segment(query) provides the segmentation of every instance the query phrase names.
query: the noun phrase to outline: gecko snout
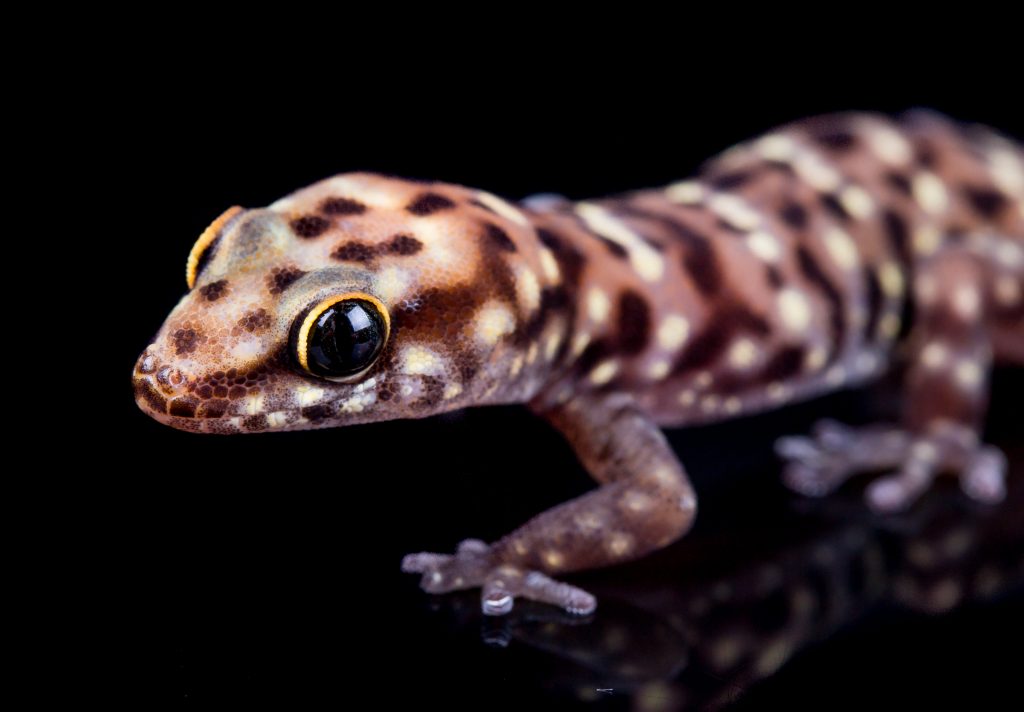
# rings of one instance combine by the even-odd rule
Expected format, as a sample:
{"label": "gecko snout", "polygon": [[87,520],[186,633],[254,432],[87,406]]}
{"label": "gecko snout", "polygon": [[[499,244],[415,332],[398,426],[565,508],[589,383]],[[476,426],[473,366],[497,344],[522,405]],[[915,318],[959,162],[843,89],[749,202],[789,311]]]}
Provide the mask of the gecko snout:
{"label": "gecko snout", "polygon": [[133,388],[137,403],[144,412],[158,419],[169,414],[180,416],[191,417],[195,415],[195,405],[187,390],[188,378],[177,368],[160,364],[155,356],[148,349],[139,356],[133,371]]}

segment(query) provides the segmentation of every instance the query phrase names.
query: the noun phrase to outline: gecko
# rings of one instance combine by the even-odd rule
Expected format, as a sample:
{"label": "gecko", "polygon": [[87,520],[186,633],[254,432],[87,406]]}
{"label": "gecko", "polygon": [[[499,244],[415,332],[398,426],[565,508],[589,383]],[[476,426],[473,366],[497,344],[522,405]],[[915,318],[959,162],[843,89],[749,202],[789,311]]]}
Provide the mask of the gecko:
{"label": "gecko", "polygon": [[694,524],[698,501],[683,464],[661,431],[736,418],[867,383],[899,367],[903,407],[899,421],[855,428],[824,420],[809,436],[789,435],[776,441],[785,484],[803,494],[822,497],[859,472],[877,474],[864,493],[868,506],[882,514],[907,509],[942,474],[956,475],[967,497],[994,504],[1005,497],[1006,458],[981,439],[993,363],[1024,364],[1024,152],[1021,145],[991,129],[918,109],[896,117],[856,112],[811,117],[775,128],[711,158],[691,177],[669,185],[580,202],[547,193],[515,202],[466,186],[364,173],[339,174],[299,190],[262,209],[229,208],[200,235],[187,258],[185,294],[133,366],[134,395],[142,410],[162,423],[194,433],[236,434],[309,429],[427,416],[480,405],[523,404],[562,433],[598,487],[536,516],[496,542],[466,539],[451,553],[410,553],[401,563],[432,594],[479,587],[484,614],[505,615],[517,598],[540,601],[582,616],[596,610],[595,596],[562,580],[565,574],[634,560],[680,539]]}

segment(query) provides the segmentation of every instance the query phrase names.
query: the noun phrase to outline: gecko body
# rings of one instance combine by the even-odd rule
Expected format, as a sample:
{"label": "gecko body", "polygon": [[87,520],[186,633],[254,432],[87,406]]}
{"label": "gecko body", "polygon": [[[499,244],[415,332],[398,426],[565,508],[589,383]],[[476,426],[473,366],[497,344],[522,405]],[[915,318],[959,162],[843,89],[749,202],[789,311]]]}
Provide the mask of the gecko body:
{"label": "gecko body", "polygon": [[787,484],[806,494],[823,495],[860,470],[888,471],[867,489],[868,504],[882,512],[907,508],[941,471],[957,473],[968,496],[994,502],[1004,495],[1005,458],[979,440],[992,362],[1024,363],[1024,151],[990,130],[918,111],[896,121],[873,114],[829,115],[794,123],[737,146],[708,162],[695,178],[659,188],[577,203],[551,196],[514,204],[479,189],[349,173],[311,185],[263,209],[226,211],[198,239],[186,266],[189,290],[138,360],[132,377],[139,407],[163,423],[194,432],[230,434],[331,427],[372,421],[423,417],[470,406],[524,403],[563,433],[600,487],[539,515],[496,543],[466,540],[453,555],[418,553],[405,558],[403,569],[423,574],[423,588],[436,592],[480,586],[485,613],[507,613],[517,595],[587,613],[597,604],[587,592],[554,579],[558,574],[630,560],[675,541],[687,531],[696,515],[696,498],[685,471],[659,430],[737,417],[876,379],[898,361],[906,363],[904,420],[896,425],[855,429],[824,422],[813,437],[782,438],[778,445]]}

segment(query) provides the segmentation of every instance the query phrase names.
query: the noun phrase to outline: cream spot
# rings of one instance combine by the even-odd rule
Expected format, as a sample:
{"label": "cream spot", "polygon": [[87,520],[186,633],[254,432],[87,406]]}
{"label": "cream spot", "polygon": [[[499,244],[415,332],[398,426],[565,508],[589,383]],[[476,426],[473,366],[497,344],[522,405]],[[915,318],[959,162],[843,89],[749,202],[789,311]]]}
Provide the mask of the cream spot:
{"label": "cream spot", "polygon": [[1010,149],[993,151],[989,156],[990,170],[993,181],[1000,190],[1011,195],[1019,195],[1024,194],[1024,163],[1013,155]]}
{"label": "cream spot", "polygon": [[811,321],[811,308],[806,295],[799,291],[790,288],[781,290],[778,295],[777,302],[782,324],[789,330],[795,332],[804,332],[809,328]]}
{"label": "cream spot", "polygon": [[844,383],[847,375],[845,370],[843,367],[836,365],[831,368],[826,372],[825,379],[826,383],[831,386],[838,386]]}
{"label": "cream spot", "polygon": [[509,369],[509,377],[515,378],[520,372],[523,366],[524,360],[522,355],[516,355],[512,360]]}
{"label": "cream spot", "polygon": [[936,280],[930,276],[920,276],[915,279],[914,285],[917,298],[921,304],[933,304],[938,296],[938,286]]}
{"label": "cream spot", "polygon": [[667,359],[659,359],[650,363],[647,369],[647,374],[650,379],[655,380],[660,380],[666,377],[669,373],[671,368],[670,363]]}
{"label": "cream spot", "polygon": [[526,363],[532,365],[536,360],[539,354],[540,349],[539,344],[535,342],[531,343],[527,351],[526,358]]}
{"label": "cream spot", "polygon": [[560,270],[557,261],[550,250],[542,247],[539,252],[542,272],[548,283],[558,283],[560,279]]}
{"label": "cream spot", "polygon": [[826,230],[823,237],[826,248],[831,258],[837,265],[846,270],[855,269],[859,263],[858,252],[854,242],[848,233],[841,229],[833,227]]}
{"label": "cream spot", "polygon": [[755,230],[747,236],[746,241],[749,248],[754,254],[765,262],[774,263],[778,261],[781,257],[781,249],[777,238],[769,232],[762,230]]}
{"label": "cream spot", "polygon": [[476,199],[500,216],[509,220],[521,226],[528,227],[529,222],[525,215],[519,210],[506,201],[490,193],[483,191],[478,191],[476,195]]}
{"label": "cream spot", "polygon": [[900,298],[903,294],[905,286],[902,272],[896,263],[891,261],[887,261],[880,266],[878,270],[878,276],[881,287],[884,293],[891,298]]}
{"label": "cream spot", "polygon": [[680,478],[675,470],[671,466],[665,465],[661,465],[653,470],[652,475],[656,482],[662,486],[673,487],[678,486]]}
{"label": "cream spot", "polygon": [[736,414],[741,410],[742,404],[739,398],[734,396],[732,396],[725,399],[723,406],[726,413],[731,414]]}
{"label": "cream spot", "polygon": [[276,428],[284,426],[287,422],[287,414],[282,411],[275,411],[267,414],[267,419],[269,427]]}
{"label": "cream spot", "polygon": [[457,382],[452,382],[446,383],[442,396],[444,400],[450,400],[459,396],[463,392],[463,387]]}
{"label": "cream spot", "polygon": [[695,391],[687,389],[680,392],[678,399],[679,404],[685,407],[691,407],[696,401],[697,397]]}
{"label": "cream spot", "polygon": [[838,172],[830,166],[819,156],[810,152],[803,152],[796,160],[793,165],[799,177],[819,192],[828,193],[833,193],[840,187],[842,180]]}
{"label": "cream spot", "polygon": [[763,158],[767,160],[781,162],[787,162],[793,158],[797,151],[797,145],[790,137],[779,134],[770,134],[758,140],[755,146],[755,150]]}
{"label": "cream spot", "polygon": [[1001,303],[1008,306],[1012,306],[1021,301],[1021,286],[1019,280],[1007,275],[1003,275],[996,280],[995,291],[996,299]]}
{"label": "cream spot", "polygon": [[517,297],[520,304],[527,313],[531,313],[539,307],[540,299],[540,286],[536,274],[530,269],[522,265],[515,270],[516,278],[516,287]]}
{"label": "cream spot", "polygon": [[734,341],[728,350],[727,359],[731,366],[738,369],[745,369],[750,367],[755,361],[758,355],[758,350],[757,346],[751,339],[745,338],[741,338]]}
{"label": "cream spot", "polygon": [[948,204],[948,195],[944,184],[935,174],[927,171],[921,171],[912,178],[912,193],[914,198],[924,211],[933,214],[943,213]]}
{"label": "cream spot", "polygon": [[749,231],[758,227],[761,223],[761,217],[756,211],[752,209],[746,201],[735,195],[723,193],[712,196],[708,204],[711,210],[736,228]]}
{"label": "cream spot", "polygon": [[911,458],[925,462],[936,462],[938,458],[938,449],[934,444],[927,442],[921,441],[914,444],[911,449]]}
{"label": "cream spot", "polygon": [[504,336],[513,332],[515,327],[515,320],[511,311],[503,302],[491,301],[483,305],[475,315],[475,333],[478,340],[487,345],[495,345]]}
{"label": "cream spot", "polygon": [[562,342],[562,336],[558,331],[553,329],[545,338],[544,347],[544,355],[546,360],[550,361],[554,359]]}
{"label": "cream spot", "polygon": [[926,368],[934,370],[941,368],[948,362],[949,354],[948,348],[943,344],[939,342],[930,342],[921,350],[921,362]]}
{"label": "cream spot", "polygon": [[597,365],[590,373],[589,377],[592,383],[596,385],[602,385],[607,383],[617,374],[619,367],[617,363],[611,360],[607,360]]}
{"label": "cream spot", "polygon": [[560,568],[564,563],[564,558],[562,554],[554,550],[549,550],[543,553],[543,558],[547,566],[551,568]]}
{"label": "cream spot", "polygon": [[248,361],[259,357],[264,350],[262,342],[259,338],[252,337],[250,338],[241,338],[231,347],[230,352],[232,358],[237,361]]}
{"label": "cream spot", "polygon": [[610,312],[611,306],[610,300],[604,290],[597,286],[593,286],[588,289],[586,302],[587,304],[587,312],[590,319],[597,324],[603,323],[607,318]]}
{"label": "cream spot", "polygon": [[299,406],[308,406],[316,403],[323,397],[324,393],[323,389],[300,384],[296,390],[298,397]]}
{"label": "cream spot", "polygon": [[952,305],[954,310],[961,319],[968,320],[975,318],[979,315],[981,306],[981,297],[979,292],[973,285],[960,285],[954,291],[952,297]]}
{"label": "cream spot", "polygon": [[962,386],[966,388],[972,388],[976,387],[981,383],[983,374],[980,366],[977,362],[970,360],[961,360],[957,365],[954,372],[954,376],[957,382]]}
{"label": "cream spot", "polygon": [[805,355],[804,368],[808,371],[816,371],[823,367],[827,359],[827,351],[825,347],[819,345],[814,347]]}
{"label": "cream spot", "polygon": [[705,370],[696,374],[694,381],[695,385],[699,388],[704,389],[708,388],[713,383],[713,378],[710,372]]}
{"label": "cream spot", "polygon": [[414,279],[411,271],[405,268],[391,266],[382,268],[375,273],[374,283],[374,291],[377,297],[385,304],[395,304],[408,296],[409,288],[413,283]]}
{"label": "cream spot", "polygon": [[864,127],[864,136],[868,143],[869,147],[876,156],[888,165],[898,167],[906,165],[912,159],[912,151],[911,147],[905,138],[893,128],[877,123],[872,123]]}
{"label": "cream spot", "polygon": [[620,532],[616,532],[609,537],[608,544],[608,548],[611,553],[616,556],[622,556],[629,552],[633,544],[633,540],[630,535]]}
{"label": "cream spot", "polygon": [[874,212],[875,208],[875,204],[869,193],[863,188],[857,185],[849,185],[841,190],[838,199],[843,208],[851,215],[856,218],[863,219],[869,218]]}
{"label": "cream spot", "polygon": [[579,203],[576,207],[577,212],[590,229],[625,248],[632,266],[643,280],[654,283],[662,278],[664,271],[664,262],[660,254],[622,222],[610,214],[603,208],[592,203]]}
{"label": "cream spot", "polygon": [[898,335],[901,328],[902,323],[899,315],[890,312],[883,315],[879,322],[879,334],[886,339],[893,339]]}
{"label": "cream spot", "polygon": [[1001,240],[995,248],[996,258],[999,262],[1008,267],[1015,268],[1024,265],[1024,248],[1007,240]]}
{"label": "cream spot", "polygon": [[585,332],[578,332],[573,338],[571,346],[571,354],[575,357],[579,356],[585,349],[590,344],[591,338],[589,334]]}
{"label": "cream spot", "polygon": [[362,412],[369,406],[374,404],[377,400],[377,396],[376,392],[363,393],[358,394],[341,402],[339,409],[341,413],[358,413]]}
{"label": "cream spot", "polygon": [[622,503],[625,508],[632,512],[643,512],[648,510],[653,506],[654,502],[652,498],[646,494],[638,491],[629,491],[622,497]]}
{"label": "cream spot", "polygon": [[401,370],[405,373],[412,375],[442,375],[445,370],[444,360],[432,350],[416,344],[412,344],[404,348],[401,353]]}
{"label": "cream spot", "polygon": [[877,355],[873,353],[862,353],[857,356],[855,366],[856,370],[863,375],[867,375],[875,372],[879,365],[879,359]]}
{"label": "cream spot", "polygon": [[925,256],[930,255],[937,251],[941,244],[941,238],[939,230],[934,225],[922,225],[915,230],[912,237],[912,241],[913,249],[920,255]]}
{"label": "cream spot", "polygon": [[674,351],[683,345],[689,337],[690,329],[689,321],[684,317],[675,314],[664,317],[657,330],[656,338],[659,346],[668,351]]}
{"label": "cream spot", "polygon": [[790,392],[786,386],[778,382],[773,382],[766,388],[767,397],[774,402],[780,402],[789,398]]}
{"label": "cream spot", "polygon": [[701,399],[700,406],[703,411],[710,413],[717,411],[722,400],[716,395],[708,395]]}
{"label": "cream spot", "polygon": [[352,196],[357,196],[360,202],[375,208],[394,209],[402,207],[407,199],[405,191],[396,190],[390,186],[379,184],[372,179],[356,176],[337,176],[326,180],[326,193],[333,195]]}
{"label": "cream spot", "polygon": [[668,186],[665,190],[665,194],[669,201],[681,204],[695,204],[700,202],[703,198],[705,194],[704,188],[697,181],[682,181]]}
{"label": "cream spot", "polygon": [[603,520],[601,516],[594,512],[584,512],[574,518],[574,522],[579,529],[586,533],[594,532],[600,529],[603,524]]}
{"label": "cream spot", "polygon": [[248,395],[246,399],[245,410],[248,415],[257,415],[262,412],[264,405],[264,395],[261,391],[253,394]]}

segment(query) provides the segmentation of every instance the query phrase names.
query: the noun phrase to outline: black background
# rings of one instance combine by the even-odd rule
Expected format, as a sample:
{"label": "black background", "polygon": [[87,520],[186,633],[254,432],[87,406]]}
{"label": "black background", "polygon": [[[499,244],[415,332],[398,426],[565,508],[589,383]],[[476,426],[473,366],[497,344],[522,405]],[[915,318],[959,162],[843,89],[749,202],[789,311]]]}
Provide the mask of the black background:
{"label": "black background", "polygon": [[[595,42],[564,63],[516,60],[507,68],[480,65],[481,57],[510,51],[507,43],[482,39],[436,58],[427,47],[399,56],[384,42],[367,55],[339,46],[337,57],[316,56],[313,75],[274,67],[274,42],[251,36],[229,45],[224,68],[203,77],[164,63],[116,86],[95,141],[116,172],[121,229],[116,231],[118,338],[109,358],[117,445],[108,455],[115,470],[122,459],[128,473],[111,478],[109,496],[131,503],[118,512],[116,554],[137,577],[124,594],[143,604],[137,622],[148,696],[201,707],[265,701],[343,706],[357,700],[463,707],[571,704],[579,687],[618,687],[562,661],[558,651],[512,643],[506,648],[482,643],[479,620],[445,614],[450,603],[430,601],[397,566],[402,554],[419,550],[448,551],[463,537],[497,538],[530,516],[592,486],[561,438],[517,407],[479,410],[424,421],[385,423],[333,431],[229,437],[194,436],[163,427],[136,410],[128,381],[133,362],[184,290],[184,262],[194,238],[228,205],[263,206],[292,190],[334,173],[366,170],[462,183],[512,198],[550,190],[576,199],[665,183],[688,175],[704,158],[784,121],[831,110],[865,109],[895,112],[922,105],[1021,136],[1024,125],[1012,57],[958,56],[942,63],[916,50],[892,46],[875,65],[836,67],[827,42],[802,59],[748,57],[740,64],[732,47],[624,58],[613,43]],[[935,618],[889,605],[827,636],[745,696],[735,687],[739,708],[854,706],[875,703],[973,701],[993,709],[1014,698],[1022,596],[1018,593]],[[672,435],[703,499],[693,540],[650,562],[588,574],[577,579],[601,592],[622,580],[699,581],[701,571],[684,568],[701,541],[724,536],[742,553],[747,541],[809,536],[820,516],[781,490],[770,442],[779,434],[804,431],[820,415],[867,421],[875,408],[891,408],[890,390],[836,396],[763,417]],[[1024,485],[1021,372],[999,373],[989,436],[1011,452],[1017,490]],[[628,708],[628,689],[598,695],[601,707]],[[855,488],[841,496],[853,519],[863,518]],[[514,46],[521,54],[554,38],[533,35]],[[472,611],[475,598],[453,597]]]}

